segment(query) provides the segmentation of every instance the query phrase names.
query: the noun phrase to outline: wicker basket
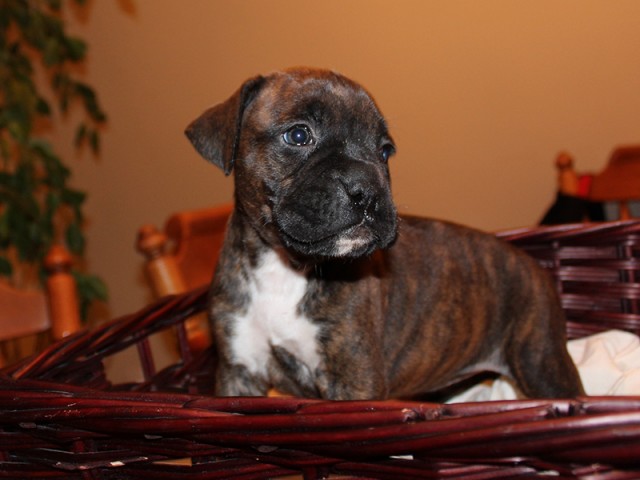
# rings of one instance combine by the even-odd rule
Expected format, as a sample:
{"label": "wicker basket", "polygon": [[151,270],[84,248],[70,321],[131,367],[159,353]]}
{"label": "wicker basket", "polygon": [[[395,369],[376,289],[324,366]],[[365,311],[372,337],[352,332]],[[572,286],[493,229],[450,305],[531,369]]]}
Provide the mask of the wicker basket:
{"label": "wicker basket", "polygon": [[[0,375],[0,478],[130,479],[149,478],[247,479],[280,477],[405,479],[418,478],[453,478],[474,479],[535,477],[627,479],[640,478],[640,397],[592,397],[575,400],[531,400],[454,404],[398,402],[330,402],[290,398],[216,398],[206,394],[212,383],[210,353],[193,359],[185,340],[183,321],[206,306],[205,288],[184,295],[163,299],[138,313],[61,341],[36,357],[5,368]],[[638,334],[640,285],[637,281],[640,222],[536,228],[498,234],[526,250],[555,275],[569,319],[568,332],[572,338],[616,327]],[[125,385],[110,385],[104,371],[104,358],[136,344],[146,380]],[[150,334],[175,328],[183,360],[157,373],[149,344]]]}

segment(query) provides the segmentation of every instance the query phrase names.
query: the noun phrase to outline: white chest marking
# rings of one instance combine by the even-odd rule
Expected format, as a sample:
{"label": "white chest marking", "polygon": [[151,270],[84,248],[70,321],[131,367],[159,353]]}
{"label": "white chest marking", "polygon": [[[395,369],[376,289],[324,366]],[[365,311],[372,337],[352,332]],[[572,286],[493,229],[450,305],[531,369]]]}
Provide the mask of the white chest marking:
{"label": "white chest marking", "polygon": [[317,346],[317,336],[319,328],[304,316],[298,313],[298,306],[306,291],[307,281],[303,273],[291,268],[275,251],[269,251],[261,258],[258,266],[249,280],[249,288],[251,303],[246,314],[237,318],[230,344],[233,354],[234,360],[248,368],[250,372],[260,375],[266,375],[272,346],[282,347],[304,364],[313,373],[320,362]]}

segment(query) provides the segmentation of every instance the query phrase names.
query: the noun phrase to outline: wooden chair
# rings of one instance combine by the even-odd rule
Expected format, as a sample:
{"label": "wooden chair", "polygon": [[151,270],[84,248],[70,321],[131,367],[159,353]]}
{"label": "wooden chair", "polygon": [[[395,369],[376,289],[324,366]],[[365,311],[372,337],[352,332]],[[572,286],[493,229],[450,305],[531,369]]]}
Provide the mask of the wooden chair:
{"label": "wooden chair", "polygon": [[[152,225],[142,226],[138,231],[137,248],[145,257],[145,270],[155,297],[181,293],[210,283],[222,244],[227,223],[232,209],[231,204],[216,207],[177,213],[169,217],[162,232]],[[186,323],[188,341],[191,349],[199,352],[210,343],[210,335],[208,326],[204,317],[200,316]]]}
{"label": "wooden chair", "polygon": [[24,338],[49,333],[47,340],[56,342],[80,329],[79,304],[75,280],[70,272],[72,258],[68,251],[61,246],[53,246],[45,258],[45,264],[48,274],[44,291],[16,289],[7,282],[0,282],[0,343],[2,347],[0,355],[0,366],[11,361],[14,361],[41,347],[35,342],[29,342]]}
{"label": "wooden chair", "polygon": [[640,145],[618,147],[613,151],[605,168],[599,173],[592,175],[578,175],[574,169],[573,158],[565,152],[560,153],[556,160],[556,167],[558,171],[558,185],[559,191],[567,195],[572,195],[582,197],[594,202],[616,202],[619,207],[619,218],[623,220],[631,218],[629,206],[630,201],[640,200]]}
{"label": "wooden chair", "polygon": [[627,219],[631,217],[629,206],[629,201],[640,200],[640,145],[620,147],[614,150],[605,169],[601,172],[594,176],[591,187],[590,198],[595,201],[613,201],[618,203],[620,219]]}

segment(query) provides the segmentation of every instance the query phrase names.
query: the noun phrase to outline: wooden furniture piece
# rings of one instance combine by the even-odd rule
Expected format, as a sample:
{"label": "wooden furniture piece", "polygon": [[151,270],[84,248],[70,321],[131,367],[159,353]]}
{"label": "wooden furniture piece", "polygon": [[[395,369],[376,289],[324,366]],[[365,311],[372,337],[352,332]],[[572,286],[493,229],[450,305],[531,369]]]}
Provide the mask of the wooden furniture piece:
{"label": "wooden furniture piece", "polygon": [[629,207],[629,201],[640,200],[640,145],[618,147],[613,151],[605,168],[599,173],[592,175],[580,175],[575,172],[573,158],[566,152],[560,153],[556,160],[556,166],[558,170],[558,190],[564,194],[576,196],[597,202],[616,202],[619,207],[619,218],[623,220],[631,217]]}
{"label": "wooden furniture piece", "polygon": [[[232,209],[232,205],[223,205],[217,207],[176,213],[169,217],[162,232],[152,225],[145,225],[138,230],[137,248],[145,257],[145,270],[156,299],[166,295],[182,293],[188,290],[210,284],[226,229],[226,225]],[[187,323],[187,339],[195,351],[200,351],[209,344],[209,329],[202,315]]]}
{"label": "wooden furniture piece", "polygon": [[[206,308],[207,287],[176,296],[167,296],[137,312],[58,342],[40,355],[0,370],[0,478],[62,478],[76,480],[205,478],[209,479],[320,478],[406,479],[437,478],[475,480],[496,478],[629,479],[640,477],[640,397],[596,397],[447,404],[398,401],[331,402],[296,398],[212,398],[213,364],[209,350],[197,358],[184,357],[159,373],[147,367],[145,380],[127,385],[111,385],[104,374],[105,359],[132,345],[145,345],[152,334],[168,329],[184,330],[185,319]],[[519,229],[498,235],[534,256],[555,278],[568,319],[567,332],[570,339],[613,328],[640,334],[640,221]],[[141,364],[154,364],[147,347],[138,348]]]}
{"label": "wooden furniture piece", "polygon": [[49,338],[54,341],[64,338],[80,329],[79,305],[75,281],[70,272],[72,258],[68,251],[61,246],[53,246],[45,258],[45,264],[48,274],[45,291],[16,289],[5,282],[0,282],[0,340],[4,354],[0,356],[0,366],[6,359],[13,359],[24,354],[21,349],[26,342],[19,340],[24,337],[49,332]]}
{"label": "wooden furniture piece", "polygon": [[590,195],[591,200],[600,201],[616,201],[619,205],[620,211],[619,218],[624,219],[631,218],[628,201],[640,200],[640,145],[619,147],[613,152],[605,169],[593,177]]}

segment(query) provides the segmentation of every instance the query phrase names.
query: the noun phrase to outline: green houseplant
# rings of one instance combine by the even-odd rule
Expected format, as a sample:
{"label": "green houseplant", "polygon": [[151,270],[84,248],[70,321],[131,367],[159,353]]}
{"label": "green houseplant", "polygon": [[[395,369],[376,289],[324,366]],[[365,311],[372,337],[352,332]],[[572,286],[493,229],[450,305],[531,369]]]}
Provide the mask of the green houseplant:
{"label": "green houseplant", "polygon": [[100,128],[106,120],[93,89],[80,80],[86,49],[85,41],[66,33],[63,15],[70,6],[82,8],[85,0],[73,0],[73,6],[62,0],[0,0],[0,275],[7,277],[20,286],[28,277],[44,280],[43,259],[53,243],[63,243],[76,258],[79,266],[72,271],[77,281],[82,317],[86,318],[88,307],[94,300],[106,300],[106,287],[99,277],[86,273],[83,264],[85,245],[82,209],[86,194],[69,185],[71,170],[54,151],[46,136],[51,129],[55,112],[63,117],[72,109],[81,110],[82,118],[78,123],[75,138],[77,148],[89,148],[94,156],[99,152]]}

